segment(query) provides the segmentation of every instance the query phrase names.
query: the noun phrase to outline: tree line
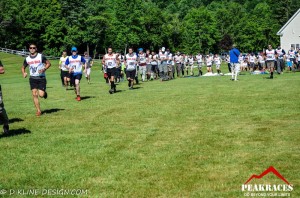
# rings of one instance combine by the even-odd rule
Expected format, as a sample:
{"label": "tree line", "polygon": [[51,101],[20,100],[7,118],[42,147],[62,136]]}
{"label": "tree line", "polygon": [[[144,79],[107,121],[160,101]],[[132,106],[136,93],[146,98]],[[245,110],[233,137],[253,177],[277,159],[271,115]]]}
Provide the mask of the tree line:
{"label": "tree line", "polygon": [[75,45],[82,52],[88,48],[91,54],[104,53],[106,48],[110,46],[119,51],[124,51],[126,47],[141,47],[156,51],[160,47],[164,46],[173,51],[181,51],[187,53],[215,53],[226,51],[233,42],[237,44],[240,50],[247,52],[260,51],[270,43],[275,46],[279,44],[279,37],[275,34],[300,7],[300,0],[281,0],[277,1],[267,0],[215,0],[211,1],[205,0],[100,0],[96,1],[90,0],[75,0],[71,1],[55,0],[6,0],[0,2],[0,46],[13,49],[24,49],[32,42],[36,43],[41,51],[46,54],[56,56],[60,55],[62,50],[69,49]]}

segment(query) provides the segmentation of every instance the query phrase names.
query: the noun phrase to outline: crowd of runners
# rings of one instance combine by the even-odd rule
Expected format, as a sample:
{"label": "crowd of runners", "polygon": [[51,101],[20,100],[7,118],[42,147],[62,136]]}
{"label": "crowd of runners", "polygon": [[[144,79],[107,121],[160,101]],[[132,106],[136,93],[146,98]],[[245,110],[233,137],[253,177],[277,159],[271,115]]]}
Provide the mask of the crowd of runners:
{"label": "crowd of runners", "polygon": [[[106,83],[110,85],[109,94],[117,93],[116,84],[127,78],[129,90],[133,90],[134,85],[139,83],[140,79],[143,82],[158,79],[165,81],[188,76],[219,75],[224,75],[221,72],[221,64],[225,61],[228,67],[223,69],[228,71],[232,81],[237,81],[238,72],[244,71],[248,71],[252,73],[256,71],[270,73],[269,79],[273,79],[273,73],[282,74],[284,70],[292,71],[299,70],[300,66],[300,50],[292,48],[286,51],[278,47],[274,50],[270,44],[264,52],[256,54],[255,53],[243,54],[233,45],[229,53],[225,55],[211,54],[206,55],[199,53],[195,55],[178,52],[173,53],[168,49],[162,47],[158,52],[147,50],[140,48],[135,51],[133,48],[128,48],[128,53],[124,54],[120,53],[115,53],[111,47],[107,48],[107,53],[103,56],[101,65]],[[80,81],[84,74],[89,84],[91,80],[91,69],[94,63],[93,60],[86,51],[83,56],[79,55],[76,47],[72,47],[70,56],[67,55],[67,51],[63,51],[58,66],[61,71],[61,83],[67,89],[70,87],[74,89],[77,101],[81,101],[80,90]],[[30,55],[25,58],[21,71],[25,79],[28,75],[26,71],[29,67],[29,81],[37,116],[42,115],[38,97],[46,99],[48,95],[46,91],[46,77],[45,72],[51,65],[50,61],[43,55],[38,53],[36,44],[30,44],[29,49]],[[8,117],[3,104],[1,86],[0,87],[0,118],[4,133],[8,133],[9,129]],[[4,68],[0,60],[0,74],[4,74]],[[206,66],[206,74],[202,70]]]}

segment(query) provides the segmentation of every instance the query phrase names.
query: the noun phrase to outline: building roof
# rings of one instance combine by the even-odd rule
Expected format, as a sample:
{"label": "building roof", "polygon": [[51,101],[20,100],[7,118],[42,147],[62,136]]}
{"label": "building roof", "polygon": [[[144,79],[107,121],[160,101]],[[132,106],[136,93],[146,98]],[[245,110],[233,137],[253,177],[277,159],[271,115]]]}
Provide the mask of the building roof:
{"label": "building roof", "polygon": [[287,22],[277,33],[277,35],[282,35],[282,33],[285,29],[294,19],[295,17],[296,19],[296,16],[300,13],[300,9],[298,9],[298,10]]}

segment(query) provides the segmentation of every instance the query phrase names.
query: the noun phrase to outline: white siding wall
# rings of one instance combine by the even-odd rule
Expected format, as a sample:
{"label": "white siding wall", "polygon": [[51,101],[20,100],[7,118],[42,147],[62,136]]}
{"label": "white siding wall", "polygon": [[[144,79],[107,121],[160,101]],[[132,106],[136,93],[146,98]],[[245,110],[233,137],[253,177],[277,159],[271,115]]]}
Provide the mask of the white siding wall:
{"label": "white siding wall", "polygon": [[291,44],[295,44],[295,50],[296,48],[296,44],[299,44],[300,46],[300,12],[286,27],[283,31],[283,35],[280,37],[281,47],[285,50],[287,51],[288,50],[291,48]]}

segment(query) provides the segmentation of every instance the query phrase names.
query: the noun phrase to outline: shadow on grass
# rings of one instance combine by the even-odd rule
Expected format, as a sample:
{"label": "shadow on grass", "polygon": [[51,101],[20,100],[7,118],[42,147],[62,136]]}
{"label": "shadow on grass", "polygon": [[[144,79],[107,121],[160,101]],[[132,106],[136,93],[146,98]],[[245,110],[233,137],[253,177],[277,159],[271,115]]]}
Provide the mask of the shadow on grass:
{"label": "shadow on grass", "polygon": [[9,119],[9,122],[10,124],[24,121],[23,119],[17,118],[11,118],[13,119]]}
{"label": "shadow on grass", "polygon": [[87,100],[85,99],[95,98],[95,96],[85,96],[80,98],[82,99],[80,100]]}
{"label": "shadow on grass", "polygon": [[8,134],[2,134],[0,135],[0,139],[3,138],[5,138],[15,136],[24,134],[28,134],[32,132],[31,131],[24,128],[19,128],[21,129],[14,129],[10,130]]}
{"label": "shadow on grass", "polygon": [[116,90],[116,93],[123,92],[125,90]]}
{"label": "shadow on grass", "polygon": [[42,114],[48,114],[55,113],[66,109],[62,109],[54,108],[55,109],[50,109],[44,110],[43,109]]}
{"label": "shadow on grass", "polygon": [[138,86],[140,87],[133,87],[133,89],[140,89],[144,87],[142,87]]}

